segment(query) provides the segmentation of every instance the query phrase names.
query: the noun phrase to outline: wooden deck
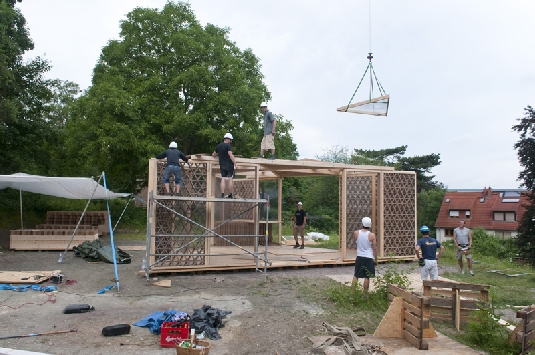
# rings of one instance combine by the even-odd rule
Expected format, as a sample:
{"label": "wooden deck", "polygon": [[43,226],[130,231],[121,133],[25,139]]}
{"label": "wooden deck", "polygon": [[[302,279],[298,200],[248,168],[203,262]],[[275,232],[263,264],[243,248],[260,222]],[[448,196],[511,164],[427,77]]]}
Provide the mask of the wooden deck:
{"label": "wooden deck", "polygon": [[[356,257],[356,250],[347,250],[347,257],[343,260],[341,251],[323,248],[308,247],[306,244],[304,249],[293,248],[293,246],[285,245],[269,245],[267,249],[267,261],[272,265],[265,265],[267,269],[295,268],[312,266],[337,265],[353,265]],[[254,255],[249,254],[239,248],[231,246],[210,246],[210,255],[206,257],[207,262],[205,265],[164,267],[151,266],[149,274],[195,272],[252,269],[264,269],[264,263],[263,259],[266,251],[265,246],[258,246],[258,254],[259,258],[257,267]],[[254,254],[254,246],[240,247]],[[395,260],[414,260],[414,257],[402,257]],[[384,262],[392,258],[379,258],[379,262]]]}

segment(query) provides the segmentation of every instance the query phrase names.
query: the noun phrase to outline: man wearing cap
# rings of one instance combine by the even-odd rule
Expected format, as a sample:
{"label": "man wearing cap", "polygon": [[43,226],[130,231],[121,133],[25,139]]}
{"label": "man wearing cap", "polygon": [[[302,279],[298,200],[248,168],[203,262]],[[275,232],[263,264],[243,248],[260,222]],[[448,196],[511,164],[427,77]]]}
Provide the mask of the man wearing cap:
{"label": "man wearing cap", "polygon": [[[304,249],[304,231],[306,223],[306,212],[302,208],[302,202],[298,202],[297,206],[297,210],[294,215],[293,220],[293,227],[294,239],[296,243],[294,248]],[[298,238],[298,234],[302,235],[301,236],[301,246],[299,245]]]}
{"label": "man wearing cap", "polygon": [[236,198],[233,195],[233,178],[237,167],[235,158],[233,154],[231,145],[230,144],[233,138],[233,136],[229,133],[224,134],[224,141],[217,146],[212,154],[214,158],[217,154],[219,157],[219,161],[221,176],[221,181],[220,185],[221,193],[221,198],[225,198],[225,192],[228,192],[228,198]]}
{"label": "man wearing cap", "polygon": [[352,284],[352,288],[354,291],[359,278],[364,278],[363,287],[364,295],[367,295],[369,288],[369,277],[375,277],[375,267],[377,264],[377,246],[375,234],[370,232],[372,221],[370,217],[364,217],[362,220],[362,229],[354,232],[354,236],[356,243],[357,255],[355,263],[355,271]]}
{"label": "man wearing cap", "polygon": [[167,158],[167,166],[164,172],[163,180],[164,182],[166,193],[168,196],[170,193],[170,178],[173,174],[175,178],[175,194],[178,195],[180,190],[181,181],[181,168],[179,163],[179,159],[181,159],[187,163],[188,159],[181,151],[177,149],[177,143],[173,141],[169,145],[169,149],[157,155],[156,158],[159,159]]}
{"label": "man wearing cap", "polygon": [[260,104],[261,109],[264,114],[264,126],[263,124],[264,131],[264,135],[261,143],[260,158],[264,158],[264,152],[267,148],[271,150],[271,155],[270,160],[275,160],[275,149],[274,140],[276,125],[276,120],[272,112],[268,110],[266,101]]}
{"label": "man wearing cap", "polygon": [[[441,257],[445,250],[443,245],[429,235],[430,229],[424,224],[420,229],[422,236],[418,241],[415,248],[416,255],[419,259],[420,271],[422,280],[427,280],[428,276],[432,280],[438,280],[438,269],[437,260]],[[439,248],[439,252],[437,256],[437,248]]]}

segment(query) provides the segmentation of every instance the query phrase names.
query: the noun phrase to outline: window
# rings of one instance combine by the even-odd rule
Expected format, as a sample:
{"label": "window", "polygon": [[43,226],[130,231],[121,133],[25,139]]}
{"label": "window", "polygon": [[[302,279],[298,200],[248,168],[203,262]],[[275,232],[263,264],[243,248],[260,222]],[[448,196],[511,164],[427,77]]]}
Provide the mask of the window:
{"label": "window", "polygon": [[448,198],[444,201],[447,203],[451,202],[450,201],[450,199]]}
{"label": "window", "polygon": [[449,217],[452,218],[459,218],[459,211],[457,210],[450,210],[449,213]]}
{"label": "window", "polygon": [[446,237],[453,237],[454,231],[453,229],[445,229],[445,231],[444,232]]}
{"label": "window", "polygon": [[469,211],[465,211],[465,217],[468,219],[470,219],[471,215],[471,212],[468,210]]}
{"label": "window", "polygon": [[483,203],[485,200],[485,198],[480,198],[480,203]]}
{"label": "window", "polygon": [[494,221],[498,221],[515,222],[516,220],[516,213],[514,212],[494,212]]}

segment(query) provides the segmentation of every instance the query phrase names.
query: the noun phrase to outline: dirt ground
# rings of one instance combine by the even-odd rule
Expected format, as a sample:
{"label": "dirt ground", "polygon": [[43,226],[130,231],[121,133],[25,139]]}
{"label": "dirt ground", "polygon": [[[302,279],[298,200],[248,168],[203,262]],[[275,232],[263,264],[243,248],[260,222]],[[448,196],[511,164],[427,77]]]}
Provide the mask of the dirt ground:
{"label": "dirt ground", "polygon": [[[176,350],[159,347],[159,337],[150,333],[148,329],[132,326],[130,334],[116,337],[105,337],[100,334],[103,327],[123,323],[131,324],[154,312],[172,309],[190,313],[206,304],[232,313],[225,318],[226,324],[219,332],[223,339],[211,341],[210,355],[259,354],[316,354],[308,337],[316,335],[328,335],[322,325],[325,317],[323,305],[311,303],[298,296],[299,288],[305,284],[313,287],[316,283],[333,282],[324,275],[352,275],[354,266],[269,270],[267,275],[250,271],[215,273],[167,275],[158,275],[158,280],[171,280],[171,287],[167,288],[151,285],[155,280],[151,279],[149,283],[137,273],[140,269],[144,251],[127,251],[132,257],[132,264],[118,266],[120,293],[115,288],[103,294],[96,293],[108,285],[116,285],[112,281],[115,277],[113,265],[104,263],[88,263],[69,252],[62,264],[58,264],[59,252],[15,252],[3,249],[0,258],[0,271],[43,271],[60,269],[66,280],[76,280],[72,285],[59,284],[57,293],[48,295],[31,289],[26,292],[0,291],[0,337],[74,329],[78,332],[71,333],[8,339],[0,339],[0,348],[11,348],[59,355],[72,354],[176,354]],[[85,303],[95,307],[94,311],[83,314],[63,314],[63,310],[67,305]]]}

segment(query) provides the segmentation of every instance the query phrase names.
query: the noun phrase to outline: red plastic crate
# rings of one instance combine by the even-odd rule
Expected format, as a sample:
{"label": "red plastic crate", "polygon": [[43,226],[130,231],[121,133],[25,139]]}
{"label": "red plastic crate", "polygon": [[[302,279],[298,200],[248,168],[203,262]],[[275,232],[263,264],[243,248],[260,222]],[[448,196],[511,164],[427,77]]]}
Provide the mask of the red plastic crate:
{"label": "red plastic crate", "polygon": [[179,324],[175,322],[163,322],[161,329],[160,342],[161,347],[176,347],[177,344],[184,340],[187,340],[189,337],[190,326],[190,322],[184,322]]}

